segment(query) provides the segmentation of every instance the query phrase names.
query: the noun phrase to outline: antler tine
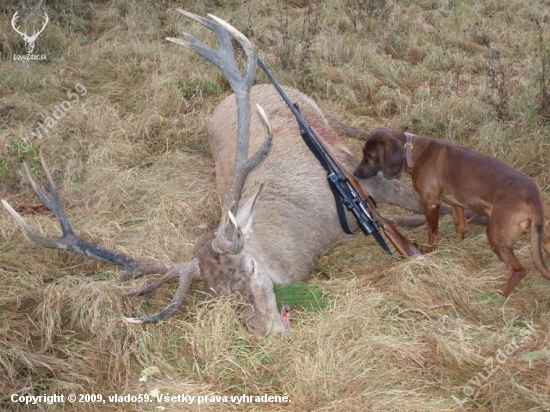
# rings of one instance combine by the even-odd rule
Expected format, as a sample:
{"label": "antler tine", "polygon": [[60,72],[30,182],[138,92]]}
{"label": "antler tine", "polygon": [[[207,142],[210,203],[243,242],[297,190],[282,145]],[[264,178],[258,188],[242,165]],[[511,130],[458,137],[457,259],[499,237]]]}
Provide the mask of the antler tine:
{"label": "antler tine", "polygon": [[74,233],[61,205],[58,193],[49,170],[41,154],[40,156],[41,165],[48,182],[48,192],[50,193],[51,199],[48,198],[42,191],[34,179],[26,161],[23,163],[27,176],[35,192],[44,206],[45,206],[58,218],[63,234],[72,234]]}
{"label": "antler tine", "polygon": [[200,279],[200,270],[198,258],[196,258],[189,262],[180,264],[175,264],[164,278],[153,284],[151,288],[146,288],[134,294],[141,294],[148,293],[155,289],[169,280],[179,276],[179,284],[172,300],[165,308],[155,314],[143,317],[133,318],[129,318],[125,317],[125,320],[132,323],[152,323],[157,322],[173,314],[183,303],[192,281]]}
{"label": "antler tine", "polygon": [[12,22],[11,20],[12,26],[16,32],[22,36],[26,36],[26,32],[24,33],[21,32],[16,25],[18,18],[19,18],[18,11],[16,11],[16,12],[12,18]]}
{"label": "antler tine", "polygon": [[264,141],[262,145],[251,158],[248,159],[246,163],[246,168],[249,172],[251,170],[259,164],[269,152],[271,148],[272,144],[273,134],[272,129],[267,116],[263,108],[258,104],[256,106],[257,113],[259,114],[264,130],[265,137]]}
{"label": "antler tine", "polygon": [[42,31],[43,31],[49,21],[49,17],[46,12],[45,14],[44,12],[45,21],[43,26],[41,30]]}
{"label": "antler tine", "polygon": [[44,30],[49,21],[49,17],[46,12],[45,14],[44,12],[45,21],[41,29],[40,30],[36,30],[34,31],[32,36],[31,37],[32,39],[36,39],[40,33]]}
{"label": "antler tine", "polygon": [[216,22],[178,8],[177,11],[201,24],[214,32],[219,43],[219,49],[215,51],[207,45],[188,33],[182,33],[186,36],[187,40],[183,40],[170,37],[165,39],[188,48],[194,51],[202,57],[220,69],[229,82],[233,89],[241,89],[242,78],[234,57],[233,47],[227,30],[222,26]]}
{"label": "antler tine", "polygon": [[222,208],[222,216],[219,228],[218,234],[212,243],[212,247],[219,252],[224,252],[232,254],[236,254],[240,252],[244,246],[244,240],[240,228],[237,226],[232,209],[236,209],[236,207],[242,191],[246,177],[250,171],[260,163],[267,155],[272,145],[273,134],[272,129],[264,110],[259,104],[255,106],[262,122],[264,128],[265,138],[260,148],[256,151],[254,155],[242,163],[239,168],[235,167],[229,182],[229,187]]}
{"label": "antler tine", "polygon": [[[208,14],[209,17],[222,27],[237,40],[242,47],[247,57],[247,66],[246,73],[248,74],[245,79],[249,84],[250,87],[254,76],[257,65],[257,56],[254,48],[248,38],[238,30],[225,21],[211,14]],[[234,59],[234,55],[233,53],[229,56]]]}
{"label": "antler tine", "polygon": [[[183,46],[192,50],[219,68],[228,80],[236,95],[238,108],[237,142],[236,165],[241,164],[248,156],[248,141],[250,116],[249,95],[256,68],[256,53],[251,43],[243,34],[223,20],[209,14],[212,21],[181,9],[176,9],[182,14],[200,23],[214,32],[218,40],[220,47],[215,51],[186,32],[187,41],[170,37],[165,39]],[[247,57],[247,67],[245,73],[242,77],[235,59],[234,52],[229,33],[233,36],[241,45]]]}
{"label": "antler tine", "polygon": [[64,236],[73,235],[72,229],[65,215],[60,203],[59,198],[50,173],[41,155],[40,157],[41,163],[49,184],[49,191],[52,198],[50,200],[39,187],[32,175],[27,163],[24,161],[24,167],[28,178],[35,192],[44,206],[48,208],[58,219],[62,230],[63,236],[58,239],[52,239],[41,236],[30,228],[23,217],[16,212],[6,200],[1,200],[4,206],[20,227],[26,239],[30,242],[39,246],[50,248],[66,249],[69,247],[62,240]]}
{"label": "antler tine", "polygon": [[26,239],[31,243],[43,247],[50,248],[67,249],[67,246],[59,242],[54,239],[47,238],[40,235],[32,230],[28,225],[23,217],[16,211],[13,208],[6,200],[2,199],[1,201],[4,207],[16,222],[21,229]]}
{"label": "antler tine", "polygon": [[146,286],[141,289],[127,293],[128,296],[141,296],[152,292],[171,280],[179,277],[179,273],[172,270],[169,270],[165,276],[160,279],[153,282]]}
{"label": "antler tine", "polygon": [[[261,162],[269,152],[270,148],[271,148],[273,135],[271,126],[264,110],[260,105],[256,105],[256,110],[260,117],[264,129],[265,139],[261,146],[252,157],[248,158],[239,165],[239,168],[235,167],[234,171],[229,184],[230,190],[234,191],[236,195],[241,194],[245,179],[249,172]],[[232,199],[229,195],[228,198]]]}

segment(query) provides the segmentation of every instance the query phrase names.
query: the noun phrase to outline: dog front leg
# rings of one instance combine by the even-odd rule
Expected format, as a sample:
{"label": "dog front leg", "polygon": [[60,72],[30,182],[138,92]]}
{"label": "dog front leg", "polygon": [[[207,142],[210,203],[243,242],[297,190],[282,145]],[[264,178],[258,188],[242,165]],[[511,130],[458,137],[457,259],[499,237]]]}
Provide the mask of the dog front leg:
{"label": "dog front leg", "polygon": [[438,233],[439,211],[441,203],[440,201],[434,202],[432,201],[424,203],[424,211],[426,218],[428,229],[428,241],[430,245],[434,245],[438,240]]}
{"label": "dog front leg", "polygon": [[464,208],[456,205],[452,205],[452,214],[456,232],[459,238],[463,240],[468,230],[466,225],[465,214]]}

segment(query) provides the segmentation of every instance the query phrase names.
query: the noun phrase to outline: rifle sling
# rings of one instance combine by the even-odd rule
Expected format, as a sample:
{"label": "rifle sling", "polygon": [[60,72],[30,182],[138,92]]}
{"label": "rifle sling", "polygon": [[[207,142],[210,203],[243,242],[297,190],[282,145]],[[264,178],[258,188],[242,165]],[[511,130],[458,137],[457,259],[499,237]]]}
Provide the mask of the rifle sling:
{"label": "rifle sling", "polygon": [[[335,201],[339,222],[343,231],[347,234],[353,234],[354,232],[350,229],[345,212],[343,201],[341,197],[336,189],[333,185],[329,179],[329,186],[331,189]],[[318,150],[316,146],[312,143],[311,138],[307,130],[303,129],[298,121],[297,121],[301,136],[304,141],[306,145],[309,149],[315,156],[327,173],[327,177],[332,171],[331,168]],[[297,103],[293,103],[294,107],[299,111],[300,111]]]}

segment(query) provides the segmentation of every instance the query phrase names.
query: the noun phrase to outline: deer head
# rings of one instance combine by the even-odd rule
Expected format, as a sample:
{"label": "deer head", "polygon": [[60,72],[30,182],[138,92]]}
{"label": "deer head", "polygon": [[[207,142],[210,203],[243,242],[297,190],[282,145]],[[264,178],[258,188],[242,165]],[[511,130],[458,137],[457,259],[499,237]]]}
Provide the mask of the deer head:
{"label": "deer head", "polygon": [[13,17],[11,21],[12,26],[16,32],[21,35],[26,44],[26,48],[27,54],[32,54],[33,50],[34,50],[35,42],[40,33],[44,30],[49,21],[48,15],[44,12],[44,21],[43,25],[41,29],[37,31],[35,30],[31,36],[27,35],[26,31],[22,33],[16,25],[19,17],[17,11]]}
{"label": "deer head", "polygon": [[[153,291],[171,279],[179,278],[179,285],[171,302],[162,310],[152,315],[138,318],[126,318],[129,322],[142,323],[155,322],[173,314],[182,304],[193,280],[202,280],[207,292],[216,293],[230,292],[239,294],[250,304],[245,306],[245,321],[256,333],[279,332],[289,327],[285,308],[281,316],[277,311],[271,279],[263,273],[269,266],[264,257],[253,252],[253,247],[247,246],[247,237],[251,229],[255,206],[258,201],[262,187],[260,185],[255,194],[241,203],[241,195],[247,175],[265,158],[271,146],[272,140],[271,128],[263,110],[257,105],[257,112],[264,126],[265,139],[262,145],[252,156],[248,157],[250,125],[250,92],[256,68],[256,53],[248,39],[225,21],[210,15],[208,19],[177,9],[181,13],[214,31],[220,46],[218,50],[214,50],[185,32],[185,40],[174,38],[166,39],[192,50],[219,68],[228,80],[235,93],[237,106],[237,147],[234,165],[227,190],[222,201],[222,214],[219,227],[209,235],[191,261],[183,263],[164,261],[142,261],[92,244],[75,235],[62,208],[57,191],[47,167],[42,159],[42,164],[49,186],[49,197],[42,191],[32,176],[29,168],[25,165],[28,177],[37,195],[45,206],[56,216],[61,226],[62,236],[56,239],[46,238],[32,231],[22,217],[3,199],[2,203],[18,224],[29,241],[43,247],[73,250],[99,260],[119,265],[125,268],[120,280],[126,281],[150,274],[164,274],[161,279],[132,294],[139,295]],[[239,43],[245,52],[247,61],[245,73],[241,74],[235,58],[231,37]]]}

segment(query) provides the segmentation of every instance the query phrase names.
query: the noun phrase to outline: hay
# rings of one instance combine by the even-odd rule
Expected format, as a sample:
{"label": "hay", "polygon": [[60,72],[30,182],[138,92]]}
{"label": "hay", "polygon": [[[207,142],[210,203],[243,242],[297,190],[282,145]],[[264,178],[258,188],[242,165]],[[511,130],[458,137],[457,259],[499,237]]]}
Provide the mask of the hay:
{"label": "hay", "polygon": [[[254,337],[244,328],[235,312],[235,298],[214,300],[202,294],[196,284],[182,309],[161,324],[141,326],[124,323],[121,317],[151,313],[170,301],[174,288],[170,283],[148,297],[131,298],[124,295],[143,283],[117,284],[119,269],[60,251],[42,250],[28,244],[7,213],[0,212],[0,410],[183,410],[179,402],[144,403],[134,402],[24,406],[10,402],[12,394],[102,394],[104,398],[114,395],[162,394],[195,396],[288,395],[292,402],[192,404],[185,410],[398,410],[546,410],[550,408],[548,334],[550,285],[532,266],[527,238],[518,240],[517,255],[531,271],[507,300],[497,294],[507,278],[506,269],[488,247],[483,227],[473,225],[466,241],[457,242],[450,218],[441,220],[441,243],[434,253],[404,261],[385,255],[372,239],[356,235],[324,257],[307,287],[331,303],[318,311],[295,310],[291,318],[292,330],[280,337]],[[184,260],[192,256],[196,241],[219,221],[218,198],[214,188],[214,167],[206,139],[206,125],[214,107],[230,90],[218,72],[199,58],[160,39],[187,31],[207,39],[206,31],[176,15],[172,1],[151,2],[119,0],[99,3],[59,2],[35,48],[49,57],[47,63],[11,61],[10,53],[25,47],[19,35],[8,29],[0,40],[3,68],[0,86],[0,196],[15,204],[37,204],[31,188],[22,175],[21,160],[37,163],[34,153],[24,152],[18,142],[32,133],[78,83],[88,91],[54,127],[32,145],[46,157],[75,231],[86,239],[137,257]],[[547,195],[550,126],[534,116],[539,62],[532,18],[544,19],[538,2],[453,2],[452,7],[434,2],[366,2],[355,23],[350,20],[353,2],[343,0],[330,3],[305,2],[186,2],[185,9],[201,14],[211,12],[239,26],[250,20],[249,35],[280,82],[299,87],[335,117],[365,130],[377,126],[404,127],[462,143],[498,157],[532,174]],[[508,83],[512,120],[501,122],[493,116],[487,86],[484,39],[489,38],[510,70]],[[513,351],[494,374],[475,385],[489,360],[535,325],[534,332]],[[33,227],[50,236],[59,233],[55,220],[47,213],[25,216]],[[412,239],[426,240],[425,227],[405,231]],[[8,28],[12,9],[1,8],[4,26]],[[359,154],[360,142],[345,140]]]}

